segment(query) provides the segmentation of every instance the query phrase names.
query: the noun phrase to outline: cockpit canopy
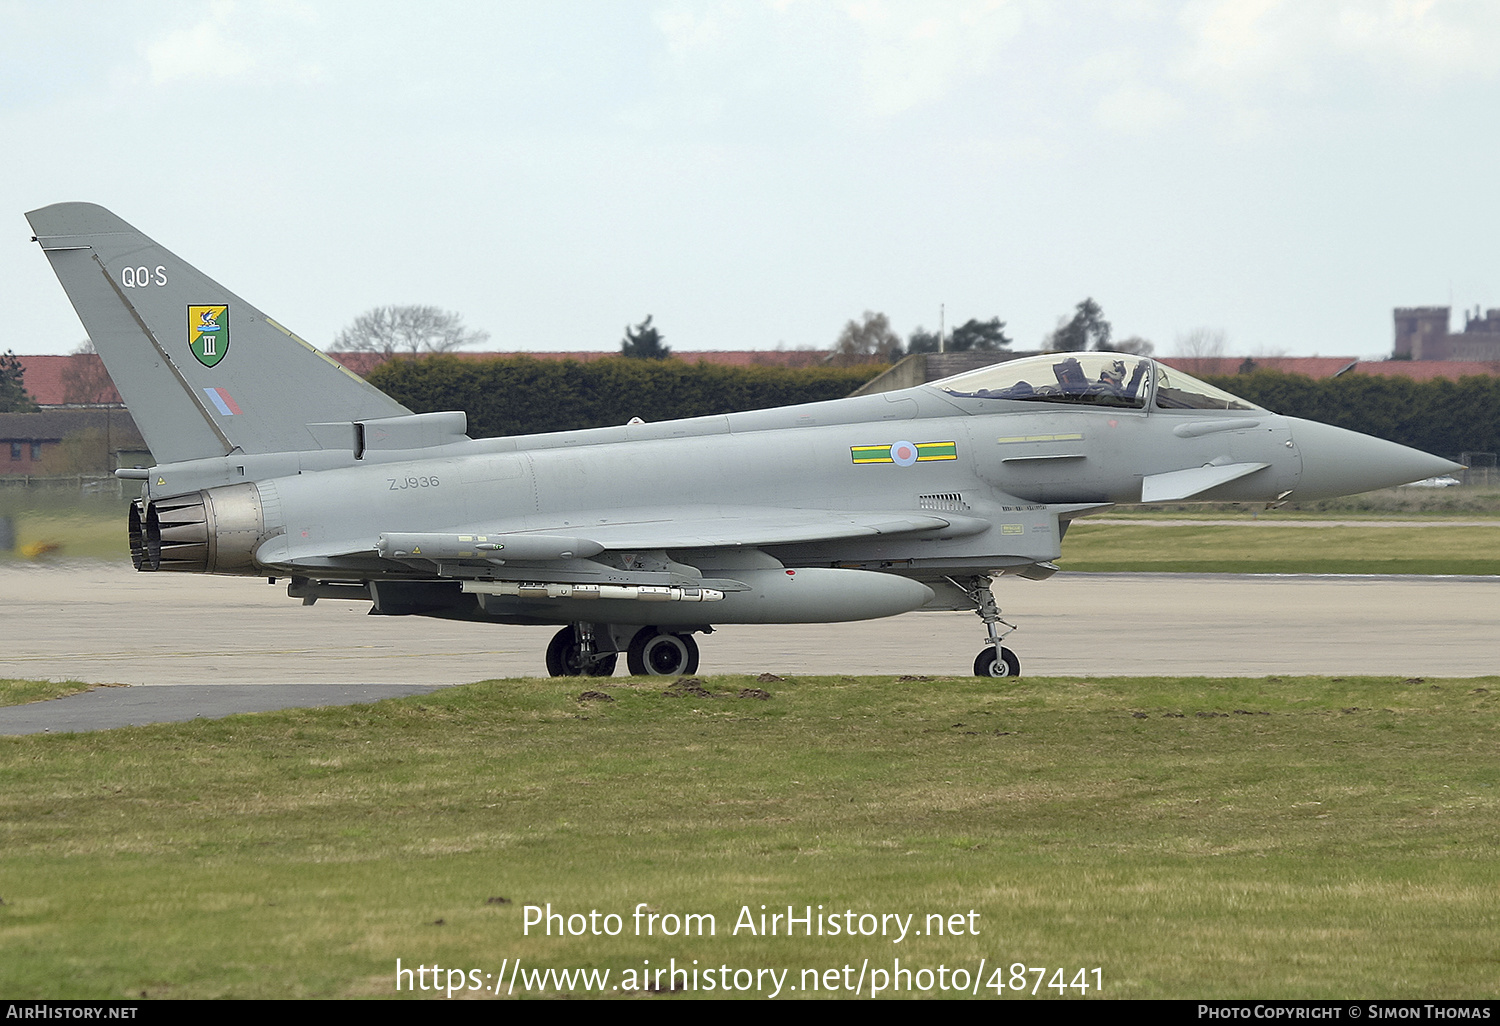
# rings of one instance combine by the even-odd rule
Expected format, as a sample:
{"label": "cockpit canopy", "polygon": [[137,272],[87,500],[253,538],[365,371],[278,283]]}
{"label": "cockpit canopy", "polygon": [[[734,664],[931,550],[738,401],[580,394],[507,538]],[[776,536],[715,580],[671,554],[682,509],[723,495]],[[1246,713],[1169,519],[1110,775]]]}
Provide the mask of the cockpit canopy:
{"label": "cockpit canopy", "polygon": [[1125,354],[1102,352],[1052,353],[1013,360],[943,379],[930,385],[956,397],[1144,409],[1154,395],[1154,407],[1167,410],[1257,410],[1261,407],[1153,360]]}

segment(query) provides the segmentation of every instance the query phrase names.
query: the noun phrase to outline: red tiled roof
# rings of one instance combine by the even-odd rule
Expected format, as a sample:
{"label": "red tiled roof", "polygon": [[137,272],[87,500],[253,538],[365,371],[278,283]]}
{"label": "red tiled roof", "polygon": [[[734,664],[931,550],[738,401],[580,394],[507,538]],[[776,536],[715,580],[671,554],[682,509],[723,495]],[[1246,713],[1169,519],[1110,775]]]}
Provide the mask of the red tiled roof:
{"label": "red tiled roof", "polygon": [[1402,377],[1425,381],[1438,378],[1457,379],[1468,376],[1500,376],[1500,361],[1408,361],[1386,360],[1382,361],[1362,361],[1349,373]]}
{"label": "red tiled roof", "polygon": [[[23,369],[23,383],[26,390],[40,406],[60,406],[67,403],[68,383],[65,372],[73,363],[75,357],[66,355],[18,356]],[[100,396],[100,402],[109,403],[121,402],[112,385],[107,392]]]}

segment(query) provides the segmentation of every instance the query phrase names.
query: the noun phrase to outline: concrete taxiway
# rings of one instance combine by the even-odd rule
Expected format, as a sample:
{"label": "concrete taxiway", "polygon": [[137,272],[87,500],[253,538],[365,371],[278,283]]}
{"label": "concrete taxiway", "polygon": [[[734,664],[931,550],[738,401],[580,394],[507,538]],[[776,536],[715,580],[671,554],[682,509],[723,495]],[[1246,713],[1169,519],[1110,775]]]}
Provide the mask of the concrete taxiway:
{"label": "concrete taxiway", "polygon": [[[306,608],[263,579],[139,573],[113,564],[0,564],[0,616],[8,629],[0,654],[0,677],[142,685],[93,693],[102,704],[137,702],[134,722],[156,722],[147,705],[200,715],[386,697],[394,686],[434,687],[489,678],[542,675],[544,648],[555,627],[508,627],[367,615],[368,604],[324,599]],[[1041,583],[1001,578],[994,589],[1007,618],[1022,626],[1006,643],[1019,654],[1025,675],[1177,675],[1258,676],[1272,674],[1472,676],[1497,672],[1493,638],[1500,615],[1500,578],[1063,574]],[[886,620],[822,625],[729,625],[700,640],[703,673],[852,674],[967,674],[985,633],[972,613],[910,613]],[[30,732],[7,727],[20,711],[82,702],[76,698],[0,711],[0,733]],[[57,722],[51,729],[89,729]]]}

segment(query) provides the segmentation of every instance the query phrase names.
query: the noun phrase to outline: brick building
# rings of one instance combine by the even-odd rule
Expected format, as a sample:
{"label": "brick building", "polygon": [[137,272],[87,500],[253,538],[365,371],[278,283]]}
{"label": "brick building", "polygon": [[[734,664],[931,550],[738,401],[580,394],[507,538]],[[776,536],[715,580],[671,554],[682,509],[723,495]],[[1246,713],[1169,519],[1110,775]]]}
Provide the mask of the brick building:
{"label": "brick building", "polygon": [[138,429],[127,410],[117,407],[49,409],[31,413],[0,413],[0,476],[27,475],[39,476],[109,472],[120,467],[150,466],[153,462]]}

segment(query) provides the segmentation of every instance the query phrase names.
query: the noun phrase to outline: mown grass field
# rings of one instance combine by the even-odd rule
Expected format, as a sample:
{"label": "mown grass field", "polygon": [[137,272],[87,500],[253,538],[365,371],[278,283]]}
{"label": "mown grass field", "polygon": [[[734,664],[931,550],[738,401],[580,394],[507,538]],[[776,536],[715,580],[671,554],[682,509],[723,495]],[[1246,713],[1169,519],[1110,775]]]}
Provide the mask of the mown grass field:
{"label": "mown grass field", "polygon": [[1277,526],[1272,523],[1233,521],[1220,524],[1172,524],[1093,523],[1084,518],[1073,523],[1064,540],[1059,565],[1068,570],[1117,572],[1420,574],[1500,575],[1500,526],[1355,526],[1348,524],[1321,526]]}
{"label": "mown grass field", "polygon": [[0,516],[9,520],[14,536],[14,550],[0,550],[0,560],[74,558],[103,559],[129,561],[129,552],[125,524],[129,500],[108,495],[79,495],[75,490],[53,489],[24,489],[11,486],[0,490]]}
{"label": "mown grass field", "polygon": [[[1500,986],[1499,831],[1500,678],[1468,679],[940,679],[704,677],[710,696],[666,693],[668,681],[613,686],[575,679],[493,681],[373,706],[300,710],[87,734],[0,738],[0,988],[5,997],[393,997],[396,963],[494,972],[518,956],[529,967],[631,969],[668,964],[789,969],[794,987],[803,969],[964,967],[1025,966],[1100,970],[1104,997],[1492,997]],[[917,915],[977,912],[977,936],[762,937],[730,933],[742,906]],[[549,903],[561,913],[618,912],[626,925],[621,937],[523,936],[524,907]],[[630,937],[630,912],[641,902],[658,913],[714,913],[716,937]],[[614,699],[580,699],[590,686]]]}

